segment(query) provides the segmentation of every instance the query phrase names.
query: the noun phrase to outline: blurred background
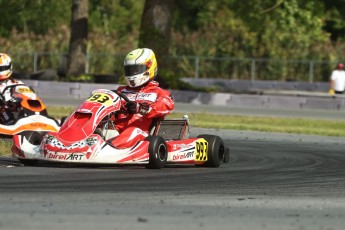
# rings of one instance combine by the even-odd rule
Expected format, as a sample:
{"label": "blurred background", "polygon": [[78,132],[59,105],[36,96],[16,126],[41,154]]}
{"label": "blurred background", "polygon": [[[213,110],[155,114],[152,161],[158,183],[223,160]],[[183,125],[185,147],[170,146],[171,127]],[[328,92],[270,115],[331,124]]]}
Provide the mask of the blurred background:
{"label": "blurred background", "polygon": [[276,81],[289,82],[294,81],[310,83],[321,82],[329,82],[330,75],[337,63],[344,61],[345,47],[344,0],[317,0],[309,1],[287,0],[211,0],[207,1],[199,0],[188,1],[178,0],[24,0],[0,1],[0,42],[1,52],[6,52],[11,56],[16,78],[40,80],[105,83],[121,83],[123,79],[123,58],[129,51],[138,47],[148,47],[155,51],[159,65],[159,79],[172,89],[196,89],[183,79],[218,79],[234,81]]}

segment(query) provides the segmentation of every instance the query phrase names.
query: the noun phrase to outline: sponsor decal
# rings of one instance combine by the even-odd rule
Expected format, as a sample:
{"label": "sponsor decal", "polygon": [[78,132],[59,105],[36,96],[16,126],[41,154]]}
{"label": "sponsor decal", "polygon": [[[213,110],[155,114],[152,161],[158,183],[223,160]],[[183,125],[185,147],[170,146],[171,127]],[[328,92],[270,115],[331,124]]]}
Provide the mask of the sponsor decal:
{"label": "sponsor decal", "polygon": [[84,154],[77,154],[73,153],[69,155],[66,159],[67,160],[73,160],[71,161],[76,160],[74,161],[82,160],[84,158]]}
{"label": "sponsor decal", "polygon": [[187,144],[181,143],[183,144],[173,144],[173,150],[180,149],[187,149],[193,146]]}
{"label": "sponsor decal", "polygon": [[47,158],[49,159],[64,160],[66,159],[66,155],[65,154],[63,155],[58,154],[54,153],[49,153]]}
{"label": "sponsor decal", "polygon": [[47,124],[39,123],[32,123],[28,125],[32,126],[30,127],[41,128],[47,127]]}
{"label": "sponsor decal", "polygon": [[138,93],[138,94],[136,98],[136,100],[142,100],[154,102],[157,100],[157,93],[145,93],[142,92]]}
{"label": "sponsor decal", "polygon": [[173,160],[181,160],[191,158],[195,157],[194,156],[194,151],[192,151],[185,153],[181,154],[177,154],[173,155]]}
{"label": "sponsor decal", "polygon": [[33,92],[30,88],[26,87],[17,87],[16,90],[16,92],[23,93],[21,94],[28,93],[33,93]]}
{"label": "sponsor decal", "polygon": [[73,161],[77,161],[84,160],[82,159],[86,156],[83,154],[78,154],[74,153],[68,154],[50,153],[49,153],[47,158],[49,159],[62,160]]}
{"label": "sponsor decal", "polygon": [[134,101],[140,101],[142,100],[154,102],[157,100],[157,93],[150,93],[138,92],[138,93],[126,90],[122,90],[122,93],[126,94],[129,100]]}
{"label": "sponsor decal", "polygon": [[136,95],[138,95],[134,92],[126,90],[122,90],[121,92],[126,95],[129,100],[131,101],[135,101],[136,99]]}

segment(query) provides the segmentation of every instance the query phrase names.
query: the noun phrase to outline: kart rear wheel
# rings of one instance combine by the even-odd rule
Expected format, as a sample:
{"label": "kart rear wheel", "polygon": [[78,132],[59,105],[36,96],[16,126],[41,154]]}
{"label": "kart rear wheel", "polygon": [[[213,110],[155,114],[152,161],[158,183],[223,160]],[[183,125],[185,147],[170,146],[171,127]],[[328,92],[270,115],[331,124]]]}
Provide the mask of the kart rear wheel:
{"label": "kart rear wheel", "polygon": [[145,138],[145,140],[150,142],[148,150],[149,154],[149,163],[144,167],[151,169],[158,169],[163,168],[166,164],[168,155],[167,146],[165,141],[163,137],[157,136],[149,136]]}
{"label": "kart rear wheel", "polygon": [[203,134],[196,137],[200,138],[204,138],[208,143],[207,157],[208,157],[207,161],[203,164],[202,165],[198,165],[196,166],[207,167],[219,167],[222,161],[223,162],[227,162],[228,160],[228,156],[229,152],[227,152],[223,142],[221,138],[219,136]]}

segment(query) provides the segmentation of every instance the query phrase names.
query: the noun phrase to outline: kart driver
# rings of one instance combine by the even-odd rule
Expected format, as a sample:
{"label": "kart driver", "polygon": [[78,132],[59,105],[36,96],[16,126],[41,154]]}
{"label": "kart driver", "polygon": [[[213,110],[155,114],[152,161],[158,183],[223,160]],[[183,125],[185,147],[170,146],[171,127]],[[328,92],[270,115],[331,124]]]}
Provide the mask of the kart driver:
{"label": "kart driver", "polygon": [[118,148],[127,148],[135,145],[138,141],[142,141],[148,136],[151,125],[156,118],[162,118],[166,115],[170,114],[174,108],[174,102],[169,91],[163,89],[159,87],[159,83],[153,80],[157,74],[157,63],[154,52],[150,49],[146,48],[140,48],[132,51],[125,57],[124,64],[124,69],[127,86],[120,86],[117,90],[117,92],[121,92],[127,96],[130,101],[125,104],[125,108],[123,113],[119,113],[115,123],[116,128],[119,133],[119,135],[114,138],[110,139],[111,144]]}
{"label": "kart driver", "polygon": [[0,124],[7,124],[12,121],[13,121],[14,118],[13,111],[15,111],[16,104],[16,100],[12,97],[12,95],[8,86],[14,85],[23,84],[23,82],[10,77],[12,73],[12,64],[11,59],[8,55],[4,53],[0,53]]}

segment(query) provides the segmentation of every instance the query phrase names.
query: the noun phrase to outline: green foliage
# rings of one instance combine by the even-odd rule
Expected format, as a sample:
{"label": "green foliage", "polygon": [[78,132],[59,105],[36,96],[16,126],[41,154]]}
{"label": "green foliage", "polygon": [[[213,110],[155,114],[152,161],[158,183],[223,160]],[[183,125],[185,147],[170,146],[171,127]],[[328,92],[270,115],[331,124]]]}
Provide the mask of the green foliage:
{"label": "green foliage", "polygon": [[[257,67],[256,79],[274,79],[287,80],[293,75],[294,79],[305,79],[307,76],[297,76],[302,69],[305,73],[306,66],[291,61],[291,59],[302,60],[313,60],[321,62],[336,62],[343,59],[345,51],[345,28],[343,11],[345,4],[343,0],[328,1],[324,0],[307,1],[289,0],[213,0],[208,1],[196,0],[192,1],[175,1],[173,24],[170,46],[171,56],[179,55],[184,57],[179,59],[170,57],[169,66],[159,69],[160,73],[173,88],[186,88],[178,78],[196,76],[195,67],[198,63],[200,67],[200,77],[213,77],[233,79],[250,79],[251,57],[269,61],[260,63]],[[0,23],[0,44],[2,52],[15,53],[14,66],[17,71],[33,72],[32,57],[34,52],[39,52],[39,69],[48,68],[58,68],[61,55],[67,53],[70,33],[71,1],[59,0],[10,0],[0,1],[0,12],[2,16]],[[138,46],[139,31],[142,13],[145,1],[129,0],[89,0],[89,31],[88,35],[89,73],[108,74],[117,73],[123,75],[122,62],[126,53]],[[328,81],[330,67],[320,66],[313,72],[318,79]],[[286,60],[286,63],[274,61],[277,59]],[[236,58],[242,62],[236,62],[228,58]],[[192,59],[191,56],[200,56],[198,60]],[[205,57],[215,57],[212,60]]]}
{"label": "green foliage", "polygon": [[[174,54],[188,54],[201,56],[248,58],[252,57],[266,60],[271,59],[272,61],[260,63],[257,79],[273,79],[288,80],[293,76],[296,80],[306,78],[307,76],[297,76],[298,73],[305,73],[308,66],[302,63],[288,63],[291,59],[302,60],[300,59],[311,60],[328,61],[341,60],[345,50],[343,43],[332,44],[329,34],[324,29],[325,13],[328,9],[325,5],[325,1],[303,1],[292,0],[288,1],[278,0],[248,0],[244,1],[228,0],[220,0],[218,1],[209,1],[202,6],[198,5],[198,2],[188,3],[178,3],[186,8],[177,10],[186,14],[187,23],[192,14],[195,19],[191,24],[181,26],[174,24],[172,44]],[[250,60],[237,63],[216,59],[212,60],[200,59],[201,77],[216,77],[232,79],[241,79],[245,76],[249,76],[250,66]],[[185,75],[193,77],[194,66],[186,60],[179,63],[180,68],[185,70]],[[320,72],[315,72],[315,76],[324,76],[328,82],[328,76]],[[182,23],[182,16],[175,18],[175,23]],[[286,60],[287,64],[275,62],[274,59]]]}
{"label": "green foliage", "polygon": [[102,30],[105,36],[110,36],[114,32],[118,34],[127,34],[123,38],[127,37],[131,31],[137,30],[140,24],[141,16],[141,12],[145,1],[129,0],[122,0],[118,1],[108,0],[90,0],[90,10],[89,25],[91,31],[96,30]]}
{"label": "green foliage", "polygon": [[344,23],[345,17],[344,11],[345,7],[345,1],[341,0],[334,0],[332,1],[325,1],[324,6],[325,10],[324,13],[325,15],[324,30],[330,33],[331,35],[331,40],[335,42],[340,41],[344,42],[345,40],[345,27]]}
{"label": "green foliage", "polygon": [[[18,71],[22,71],[30,73],[34,71],[32,63],[35,54],[37,54],[39,64],[44,68],[58,68],[59,63],[59,59],[61,55],[67,52],[68,46],[68,38],[69,28],[63,25],[53,30],[49,30],[46,34],[42,35],[26,32],[21,33],[15,29],[11,31],[10,35],[10,39],[5,37],[0,37],[0,42],[1,52],[5,52],[12,56],[13,65],[14,70]],[[15,56],[12,54],[16,54]]]}
{"label": "green foliage", "polygon": [[71,2],[63,0],[29,0],[31,1],[23,0],[7,0],[5,1],[0,1],[0,14],[2,17],[0,29],[0,36],[3,36],[9,38],[13,29],[19,31],[19,33],[23,33],[46,34],[50,30],[54,29],[67,22],[68,22],[71,14]]}
{"label": "green foliage", "polygon": [[[280,9],[275,12],[274,17],[278,19],[274,23],[270,23],[271,28],[275,35],[275,41],[272,51],[270,51],[273,57],[287,59],[295,56],[297,58],[314,58],[317,53],[310,55],[309,48],[320,43],[328,42],[328,35],[322,29],[322,18],[314,16],[308,8],[304,8],[298,5],[298,0],[292,0],[290,1],[285,1],[281,4]],[[267,38],[273,34],[267,29],[265,36]]]}
{"label": "green foliage", "polygon": [[[322,18],[314,15],[310,9],[317,5],[312,3],[303,5],[299,5],[297,0],[285,1],[266,1],[248,0],[240,3],[237,1],[224,0],[222,1],[209,1],[203,5],[204,11],[196,13],[196,20],[199,24],[198,30],[195,30],[196,25],[192,23],[189,30],[175,25],[174,35],[178,38],[174,42],[175,52],[182,52],[184,54],[189,51],[195,55],[208,56],[254,57],[289,59],[294,58],[298,59],[314,57],[315,53],[310,55],[309,48],[319,44],[327,42],[328,36],[322,29]],[[181,22],[176,19],[175,23]],[[196,7],[196,12],[200,9]]]}
{"label": "green foliage", "polygon": [[116,0],[118,1],[110,0],[90,0],[90,7],[89,26],[90,34],[89,51],[96,53],[97,52],[115,52],[126,53],[133,49],[133,47],[137,47],[139,32],[138,28],[140,27],[141,13],[144,3],[144,1],[130,0]]}

